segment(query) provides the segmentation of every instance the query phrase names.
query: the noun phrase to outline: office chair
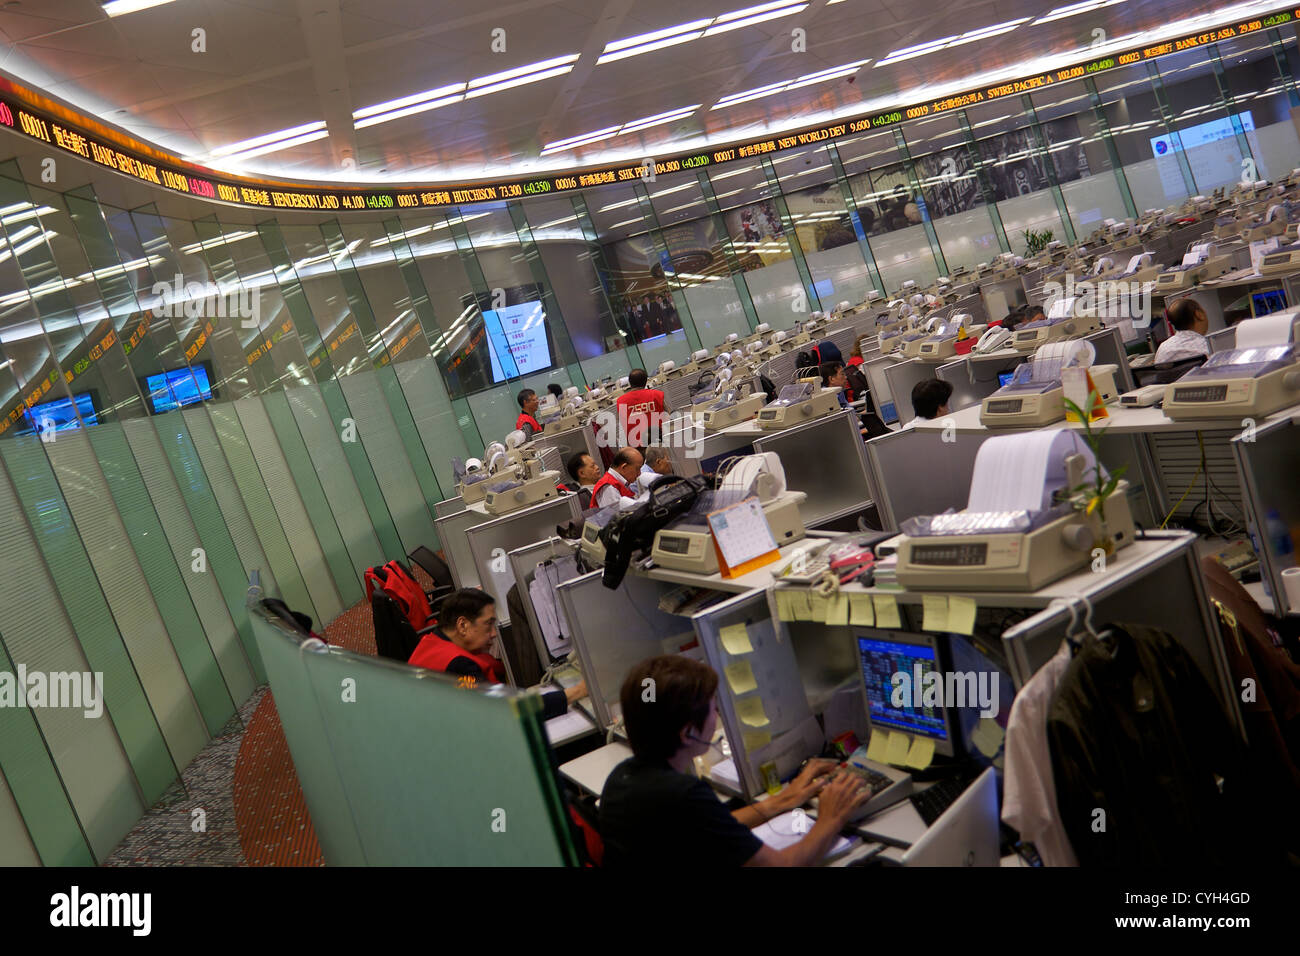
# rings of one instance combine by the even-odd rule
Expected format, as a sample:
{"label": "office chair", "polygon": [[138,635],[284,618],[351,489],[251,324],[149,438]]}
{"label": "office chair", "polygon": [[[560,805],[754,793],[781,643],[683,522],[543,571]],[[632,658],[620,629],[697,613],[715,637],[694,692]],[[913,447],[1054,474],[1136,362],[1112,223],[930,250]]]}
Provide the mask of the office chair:
{"label": "office chair", "polygon": [[377,587],[373,591],[371,602],[376,647],[379,656],[406,663],[424,636],[436,630],[436,624],[432,624],[418,631],[411,625],[400,605],[381,588]]}
{"label": "office chair", "polygon": [[1155,384],[1170,384],[1180,379],[1189,371],[1205,363],[1207,356],[1196,356],[1175,362],[1169,362],[1144,368],[1131,369],[1134,378],[1135,384],[1139,388]]}
{"label": "office chair", "polygon": [[[409,560],[423,569],[434,582],[435,590],[449,589],[448,594],[454,587],[454,582],[449,567],[443,559],[426,546],[419,546],[407,556]],[[435,599],[431,593],[430,598],[431,607]],[[438,595],[439,600],[446,595]]]}
{"label": "office chair", "polygon": [[293,611],[281,600],[277,598],[266,598],[261,601],[262,607],[270,613],[287,624],[302,636],[312,636],[312,618],[305,614]]}

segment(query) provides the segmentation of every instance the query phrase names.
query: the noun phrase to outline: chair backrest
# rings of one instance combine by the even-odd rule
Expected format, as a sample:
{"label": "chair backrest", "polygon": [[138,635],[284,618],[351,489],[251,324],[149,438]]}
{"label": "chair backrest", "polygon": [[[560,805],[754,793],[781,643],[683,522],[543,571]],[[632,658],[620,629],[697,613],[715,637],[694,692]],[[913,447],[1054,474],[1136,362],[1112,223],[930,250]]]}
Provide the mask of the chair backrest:
{"label": "chair backrest", "polygon": [[1207,356],[1195,356],[1183,360],[1155,365],[1146,368],[1132,369],[1135,384],[1139,387],[1156,384],[1169,384],[1179,380],[1189,371],[1205,363]]}
{"label": "chair backrest", "polygon": [[379,656],[406,663],[421,640],[401,606],[379,586],[372,592],[371,603],[377,652]]}
{"label": "chair backrest", "polygon": [[453,578],[449,567],[443,559],[426,546],[419,546],[407,556],[410,560],[421,567],[432,579],[436,587],[454,586]]}

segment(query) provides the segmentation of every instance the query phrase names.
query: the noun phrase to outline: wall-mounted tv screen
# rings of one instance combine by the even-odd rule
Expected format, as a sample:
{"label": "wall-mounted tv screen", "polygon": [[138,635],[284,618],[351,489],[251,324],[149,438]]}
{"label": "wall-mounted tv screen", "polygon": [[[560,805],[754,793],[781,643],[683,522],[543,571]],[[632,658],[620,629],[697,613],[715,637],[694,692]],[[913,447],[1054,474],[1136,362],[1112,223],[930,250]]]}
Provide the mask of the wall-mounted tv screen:
{"label": "wall-mounted tv screen", "polygon": [[24,414],[23,424],[17,432],[19,434],[43,434],[48,428],[56,432],[80,428],[83,421],[86,426],[98,424],[97,413],[92,395],[88,392],[76,393],[72,398],[61,398],[35,405]]}
{"label": "wall-mounted tv screen", "polygon": [[544,309],[541,301],[534,300],[481,312],[487,331],[493,384],[551,368],[552,363]]}
{"label": "wall-mounted tv screen", "polygon": [[487,389],[497,384],[554,368],[555,347],[546,310],[543,288],[536,283],[493,290],[491,295],[464,295],[461,300],[463,311],[447,330],[451,334],[434,338],[434,354],[441,367],[451,393],[458,397]]}
{"label": "wall-mounted tv screen", "polygon": [[158,414],[211,399],[213,395],[206,363],[201,363],[194,366],[174,369],[145,377],[144,382],[154,414]]}

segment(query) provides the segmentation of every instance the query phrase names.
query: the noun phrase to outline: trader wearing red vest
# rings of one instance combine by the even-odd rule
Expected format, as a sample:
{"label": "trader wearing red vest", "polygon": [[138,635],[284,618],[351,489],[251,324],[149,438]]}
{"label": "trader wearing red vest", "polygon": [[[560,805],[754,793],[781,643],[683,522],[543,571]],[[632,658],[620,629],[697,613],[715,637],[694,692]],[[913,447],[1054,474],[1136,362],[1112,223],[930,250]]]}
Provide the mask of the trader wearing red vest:
{"label": "trader wearing red vest", "polygon": [[526,440],[530,440],[536,435],[541,433],[542,427],[534,416],[539,406],[539,400],[534,390],[524,389],[518,393],[517,399],[521,412],[517,419],[515,428],[525,433]]}
{"label": "trader wearing red vest", "polygon": [[625,446],[618,451],[609,470],[604,473],[596,483],[592,491],[592,506],[602,508],[608,507],[616,503],[620,498],[636,498],[635,494],[629,486],[638,479],[644,456],[634,448]]}
{"label": "trader wearing red vest", "polygon": [[[457,676],[463,686],[474,687],[481,683],[504,683],[505,677],[501,663],[487,652],[488,646],[496,635],[497,625],[494,599],[481,589],[460,589],[447,596],[439,607],[439,629],[424,636],[407,662],[413,666]],[[585,681],[569,688],[550,690],[542,694],[544,718],[548,719],[565,713],[568,704],[587,695]]]}
{"label": "trader wearing red vest", "polygon": [[646,388],[648,378],[645,370],[640,368],[631,370],[628,377],[630,390],[619,397],[616,403],[619,427],[625,444],[640,448],[653,444],[659,444],[661,440],[660,432],[663,415],[670,410],[666,406],[664,394],[661,390]]}

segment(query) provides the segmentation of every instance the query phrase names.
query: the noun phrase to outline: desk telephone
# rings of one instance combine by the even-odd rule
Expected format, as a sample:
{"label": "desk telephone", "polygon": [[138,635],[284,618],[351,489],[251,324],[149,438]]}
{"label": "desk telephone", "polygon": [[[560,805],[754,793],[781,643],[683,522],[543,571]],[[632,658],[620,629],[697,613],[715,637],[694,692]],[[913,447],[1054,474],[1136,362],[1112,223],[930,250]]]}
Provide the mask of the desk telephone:
{"label": "desk telephone", "polygon": [[1014,334],[1010,330],[1000,327],[991,327],[983,333],[973,350],[982,354],[996,351],[1009,344]]}

